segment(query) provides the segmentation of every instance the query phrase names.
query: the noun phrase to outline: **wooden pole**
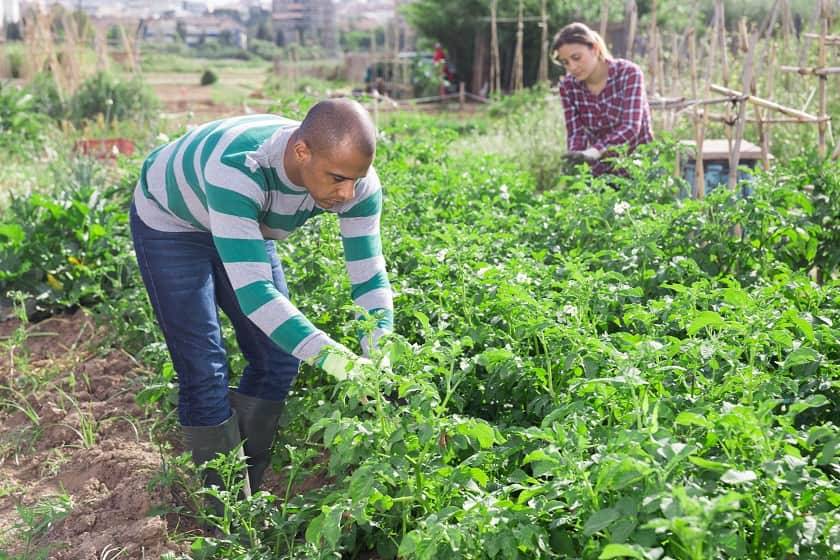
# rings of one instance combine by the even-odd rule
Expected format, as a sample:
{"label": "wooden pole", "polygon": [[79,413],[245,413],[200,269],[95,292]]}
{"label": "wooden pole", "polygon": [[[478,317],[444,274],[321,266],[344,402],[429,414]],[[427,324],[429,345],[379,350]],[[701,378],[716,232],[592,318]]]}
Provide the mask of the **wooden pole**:
{"label": "wooden pole", "polygon": [[[704,125],[703,118],[700,113],[700,105],[696,105],[694,109],[695,141],[695,179],[692,194],[693,198],[703,198],[705,193],[705,183],[703,161]],[[689,53],[691,69],[691,79],[692,97],[697,100],[698,92],[697,59],[696,52],[696,33],[693,27],[689,31]]]}
{"label": "wooden pole", "polygon": [[[737,183],[738,167],[740,159],[740,148],[744,131],[746,111],[746,99],[740,101],[738,119],[736,126],[734,141],[730,155],[729,168],[729,186],[733,191],[736,187]],[[742,77],[743,88],[747,91],[751,86],[753,78],[753,62],[758,36],[758,29],[752,33],[749,41],[748,50],[744,65]]]}
{"label": "wooden pole", "polygon": [[[803,33],[800,38],[799,61],[798,65],[804,68],[808,55],[808,47],[809,39],[812,38],[812,34]],[[814,9],[812,13],[808,28],[811,29],[818,29],[818,24],[821,11],[821,0],[819,0],[814,3]]]}
{"label": "wooden pole", "polygon": [[[819,42],[818,68],[825,68],[827,61],[827,56],[826,37],[828,34],[829,25],[828,0],[821,0],[821,30]],[[825,117],[827,112],[827,75],[819,75],[818,91],[819,99],[819,117]],[[825,157],[827,150],[826,137],[827,121],[820,121],[818,124],[818,153],[820,157]]]}
{"label": "wooden pole", "polygon": [[[678,36],[675,32],[672,36],[671,53],[671,58],[669,66],[669,79],[668,81],[669,95],[676,98],[679,94],[678,80],[679,66],[679,58],[680,48]],[[668,115],[667,130],[672,130],[676,120],[676,113],[672,110]]]}
{"label": "wooden pole", "polygon": [[657,38],[657,24],[656,20],[657,0],[652,0],[651,17],[648,36],[649,40],[648,50],[649,48],[649,62],[650,92],[655,95],[658,87],[657,72],[659,66],[657,58],[658,51]]}
{"label": "wooden pole", "polygon": [[549,49],[548,40],[548,25],[547,0],[541,0],[541,14],[540,18],[541,38],[541,53],[538,74],[538,80],[540,83],[544,83],[548,81],[548,53]]}
{"label": "wooden pole", "polygon": [[[774,43],[771,47],[767,63],[768,67],[767,97],[773,99],[775,92],[775,77],[776,55],[776,47]],[[772,135],[770,127],[768,126],[762,140],[762,157],[765,170],[769,170],[770,164],[770,147],[772,143]]]}
{"label": "wooden pole", "polygon": [[608,24],[608,0],[602,0],[601,5],[600,21],[600,25],[599,32],[605,43],[606,43],[606,36]]}
{"label": "wooden pole", "polygon": [[712,84],[709,88],[714,92],[722,94],[734,99],[739,100],[743,98],[748,101],[779,112],[806,122],[817,122],[820,117],[788,107],[776,103],[753,95],[745,95],[738,91]]}
{"label": "wooden pole", "polygon": [[491,72],[490,77],[492,93],[501,93],[501,73],[498,36],[497,13],[497,8],[498,0],[492,0],[491,5]]}
{"label": "wooden pole", "polygon": [[523,52],[524,32],[523,11],[523,0],[519,0],[518,5],[518,15],[517,22],[516,41],[512,85],[513,91],[520,91],[523,87]]}
{"label": "wooden pole", "polygon": [[638,19],[638,13],[636,0],[628,0],[626,14],[627,12],[626,20],[628,23],[628,33],[625,58],[632,60]]}

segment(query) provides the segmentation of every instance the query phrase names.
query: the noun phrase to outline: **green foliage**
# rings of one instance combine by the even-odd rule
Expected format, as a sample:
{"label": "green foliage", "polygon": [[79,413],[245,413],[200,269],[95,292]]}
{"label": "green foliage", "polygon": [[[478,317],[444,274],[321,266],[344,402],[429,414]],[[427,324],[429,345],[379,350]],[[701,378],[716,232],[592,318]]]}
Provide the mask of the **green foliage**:
{"label": "green foliage", "polygon": [[50,117],[57,121],[65,118],[67,109],[66,104],[62,102],[59,92],[54,79],[51,74],[45,72],[41,72],[34,77],[31,82],[27,85],[26,89],[32,96],[32,101],[33,109]]}
{"label": "green foliage", "polygon": [[4,297],[9,290],[19,290],[30,297],[39,316],[65,307],[96,302],[122,288],[128,279],[130,258],[126,209],[128,190],[120,186],[105,188],[101,185],[103,171],[95,161],[86,159],[72,160],[67,168],[55,167],[54,189],[47,193],[34,193],[29,196],[13,197],[10,205],[0,217],[0,237],[4,241],[0,247],[0,296]]}
{"label": "green foliage", "polygon": [[9,71],[9,77],[14,78],[22,78],[24,69],[24,51],[21,45],[9,45],[4,48]]}
{"label": "green foliage", "polygon": [[98,72],[84,82],[69,101],[69,115],[76,125],[81,125],[84,121],[93,120],[101,113],[107,123],[130,118],[147,119],[152,117],[158,105],[157,99],[139,77],[128,80],[122,80],[103,72]]}
{"label": "green foliage", "polygon": [[204,86],[212,85],[218,81],[218,75],[211,69],[205,69],[201,76],[200,81],[201,85]]}
{"label": "green foliage", "polygon": [[[831,558],[840,546],[840,493],[837,489],[840,389],[840,284],[837,280],[837,164],[807,159],[780,162],[772,172],[757,174],[748,198],[720,188],[701,201],[684,198],[685,183],[671,174],[674,147],[667,142],[646,146],[617,162],[626,174],[610,181],[591,177],[585,165],[555,175],[544,192],[525,159],[485,153],[473,132],[498,123],[441,122],[427,115],[396,115],[383,126],[375,164],[385,189],[382,237],[396,300],[396,334],[386,337],[359,379],[340,383],[305,365],[290,397],[272,463],[281,476],[280,490],[237,500],[239,460],[235,455],[215,461],[231,491],[203,490],[226,505],[223,516],[203,516],[218,532],[192,541],[189,558],[306,558],[367,557],[419,559],[616,558]],[[132,176],[118,189],[84,189],[101,181],[80,178],[45,197],[19,200],[2,219],[0,268],[17,288],[37,297],[52,276],[63,288],[110,295],[109,308],[156,373],[137,398],[140,404],[173,416],[176,380],[135,275],[99,274],[131,258],[125,221]],[[351,348],[370,321],[355,321],[336,220],[324,215],[278,246],[295,303],[315,324]],[[496,121],[536,130],[546,95],[532,92],[503,104]],[[278,112],[300,117],[313,99],[300,97],[278,100]],[[102,266],[82,275],[68,255],[85,265],[98,258]],[[78,163],[71,175],[92,176]],[[168,470],[160,481],[176,481],[179,475]],[[822,284],[808,275],[819,266]]]}
{"label": "green foliage", "polygon": [[267,61],[272,61],[283,53],[282,49],[277,46],[271,41],[254,38],[249,40],[248,45],[248,51],[261,58]]}
{"label": "green foliage", "polygon": [[34,98],[26,91],[11,85],[0,82],[0,149],[8,152],[23,154],[35,150],[35,144],[42,136],[45,126],[45,118],[35,109]]}
{"label": "green foliage", "polygon": [[35,541],[42,536],[57,523],[64,519],[71,513],[73,506],[72,498],[67,493],[45,497],[30,506],[20,505],[16,506],[19,519],[15,525],[15,529],[23,540],[25,547],[23,558],[39,559],[48,557],[50,550],[35,548]]}

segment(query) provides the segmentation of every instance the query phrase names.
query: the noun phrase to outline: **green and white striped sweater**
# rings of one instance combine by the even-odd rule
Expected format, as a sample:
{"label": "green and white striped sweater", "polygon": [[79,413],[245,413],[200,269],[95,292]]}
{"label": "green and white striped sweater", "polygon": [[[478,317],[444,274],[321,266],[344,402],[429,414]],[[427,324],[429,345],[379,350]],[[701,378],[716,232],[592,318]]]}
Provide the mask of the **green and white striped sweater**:
{"label": "green and white striped sweater", "polygon": [[[312,324],[274,285],[263,239],[282,240],[311,217],[324,212],[304,188],[293,184],[286,175],[282,162],[287,141],[300,122],[272,115],[250,115],[211,122],[192,130],[179,139],[155,149],[144,162],[134,198],[138,216],[149,228],[169,232],[210,232],[242,310],[255,324],[283,349],[302,360],[316,357],[325,346],[339,345]],[[383,189],[372,166],[366,177],[357,184],[354,198],[327,211],[338,214],[346,265],[352,286],[351,294],[355,303],[370,312],[381,314],[375,336],[392,329],[393,322],[393,302],[379,235]],[[368,342],[361,341],[366,352]]]}

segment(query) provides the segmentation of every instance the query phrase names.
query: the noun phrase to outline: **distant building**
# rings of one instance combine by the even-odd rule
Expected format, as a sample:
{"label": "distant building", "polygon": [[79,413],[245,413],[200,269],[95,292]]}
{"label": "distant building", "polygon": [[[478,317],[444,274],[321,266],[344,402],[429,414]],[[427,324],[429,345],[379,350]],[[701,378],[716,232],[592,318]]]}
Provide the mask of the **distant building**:
{"label": "distant building", "polygon": [[179,37],[177,26],[177,20],[173,18],[159,19],[151,19],[143,20],[140,26],[139,34],[140,40],[155,43],[174,43],[178,41]]}
{"label": "distant building", "polygon": [[3,25],[7,23],[15,23],[19,22],[21,13],[19,0],[0,0],[0,25]]}
{"label": "distant building", "polygon": [[229,17],[215,17],[211,15],[180,18],[179,22],[187,45],[194,46],[210,41],[225,42],[243,49],[247,48],[247,30],[245,26]]}
{"label": "distant building", "polygon": [[338,45],[335,13],[335,7],[332,0],[273,0],[272,15],[276,36],[276,42],[281,45],[297,44],[306,45],[319,45],[329,52],[336,52]]}

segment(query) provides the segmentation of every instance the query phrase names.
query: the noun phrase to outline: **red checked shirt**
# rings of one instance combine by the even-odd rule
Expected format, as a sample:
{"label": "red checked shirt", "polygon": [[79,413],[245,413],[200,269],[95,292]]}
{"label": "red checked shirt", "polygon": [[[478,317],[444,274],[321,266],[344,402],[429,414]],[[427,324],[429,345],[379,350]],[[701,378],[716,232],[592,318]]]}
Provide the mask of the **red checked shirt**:
{"label": "red checked shirt", "polygon": [[[581,151],[591,146],[603,152],[607,147],[626,144],[631,152],[636,146],[653,140],[649,106],[645,90],[642,71],[635,63],[622,59],[608,60],[608,76],[604,89],[596,95],[590,92],[586,85],[569,74],[561,81],[559,89],[564,108],[568,151]],[[592,165],[592,174],[597,175],[611,172],[611,166],[601,160]]]}

